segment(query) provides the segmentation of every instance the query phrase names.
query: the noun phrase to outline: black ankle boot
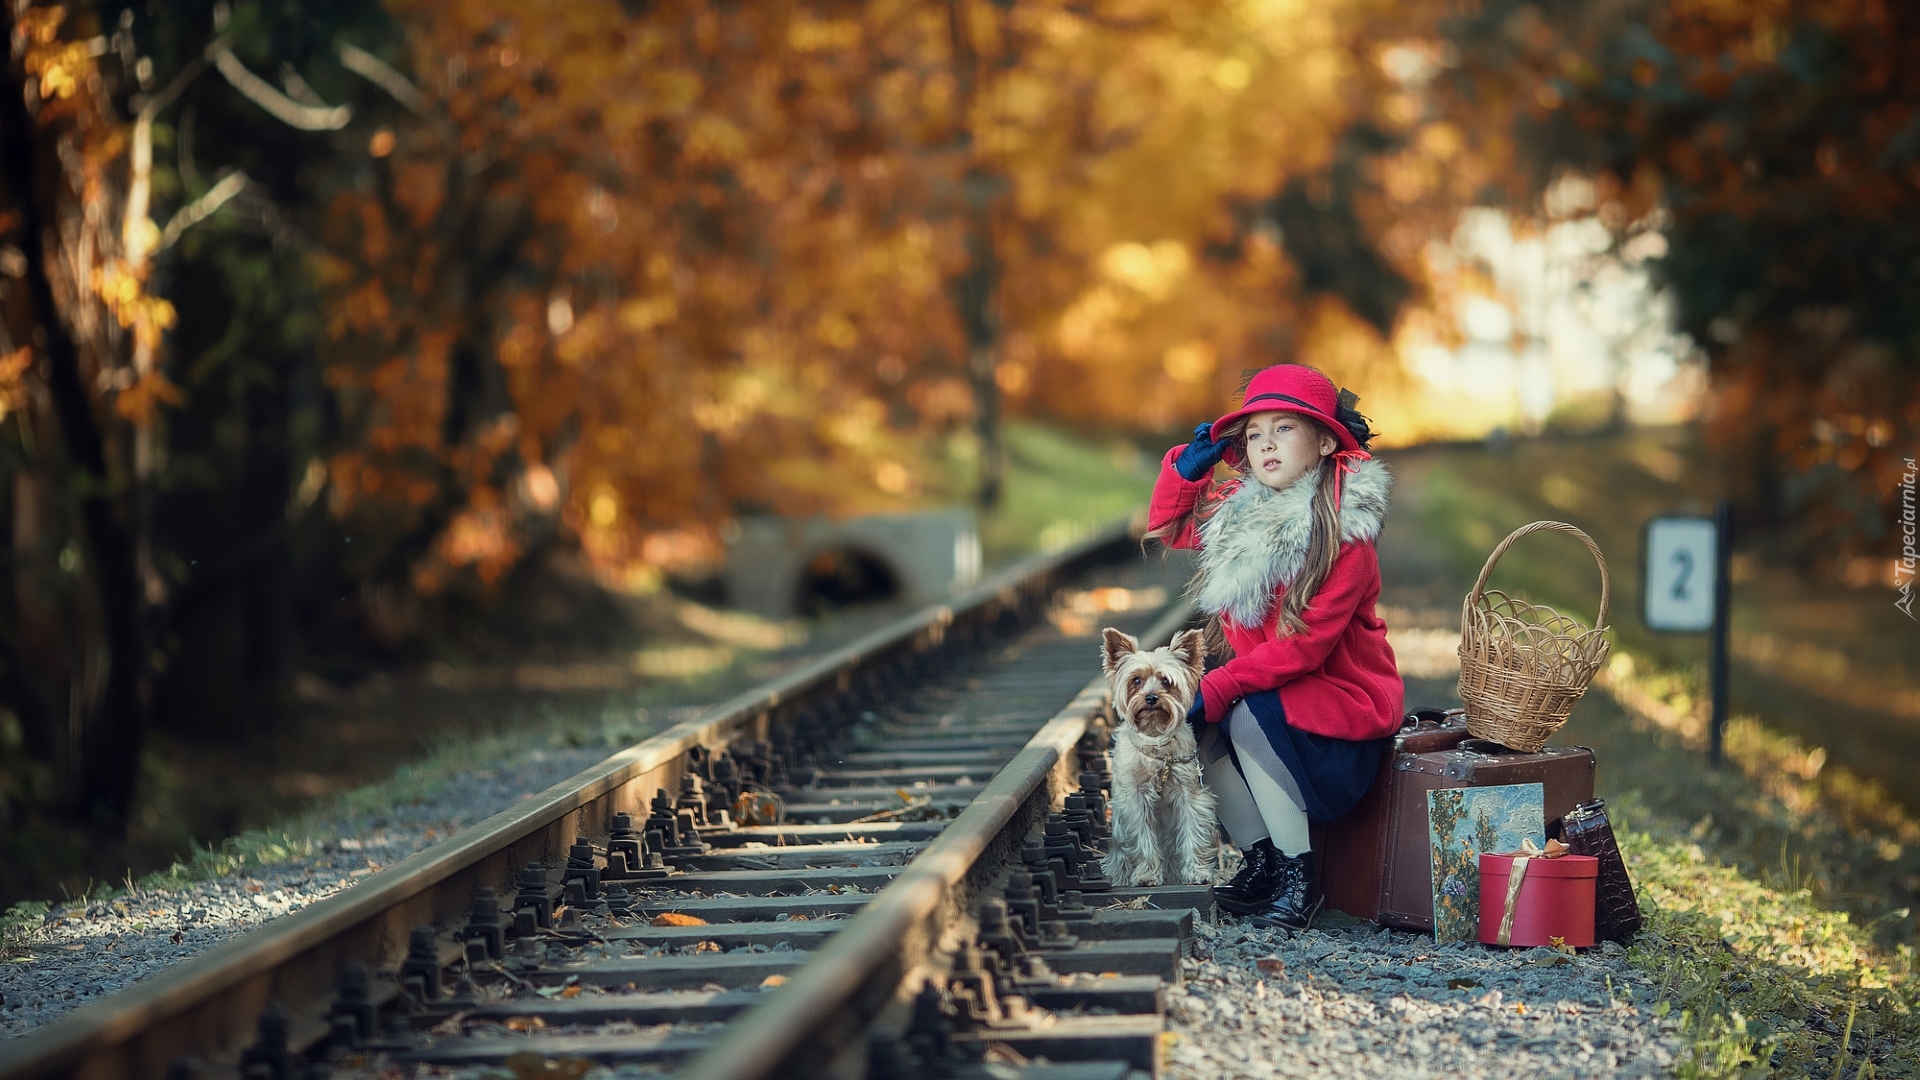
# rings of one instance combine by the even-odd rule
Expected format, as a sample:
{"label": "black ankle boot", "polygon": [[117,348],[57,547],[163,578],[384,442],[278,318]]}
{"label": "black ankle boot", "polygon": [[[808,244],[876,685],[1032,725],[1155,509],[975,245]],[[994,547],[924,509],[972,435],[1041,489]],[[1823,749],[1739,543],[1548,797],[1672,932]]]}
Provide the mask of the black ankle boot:
{"label": "black ankle boot", "polygon": [[1216,903],[1223,909],[1238,914],[1248,914],[1264,909],[1272,900],[1282,884],[1280,866],[1284,857],[1266,837],[1243,852],[1243,868],[1226,884],[1214,886],[1211,891]]}
{"label": "black ankle boot", "polygon": [[1311,850],[1298,856],[1278,855],[1279,864],[1277,876],[1282,879],[1271,900],[1258,911],[1246,912],[1254,925],[1265,927],[1280,927],[1295,931],[1304,931],[1310,928],[1323,901],[1318,888]]}

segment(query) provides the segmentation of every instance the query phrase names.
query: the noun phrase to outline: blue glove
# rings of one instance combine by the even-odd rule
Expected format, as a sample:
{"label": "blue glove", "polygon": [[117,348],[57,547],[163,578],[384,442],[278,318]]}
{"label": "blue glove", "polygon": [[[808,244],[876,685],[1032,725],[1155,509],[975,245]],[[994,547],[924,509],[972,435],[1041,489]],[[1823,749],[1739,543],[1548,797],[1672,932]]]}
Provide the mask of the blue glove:
{"label": "blue glove", "polygon": [[1195,428],[1193,438],[1174,461],[1174,469],[1189,482],[1203,480],[1226,453],[1227,444],[1211,440],[1211,423],[1202,423]]}
{"label": "blue glove", "polygon": [[1196,691],[1193,703],[1187,714],[1187,720],[1191,723],[1205,723],[1205,707],[1202,691]]}

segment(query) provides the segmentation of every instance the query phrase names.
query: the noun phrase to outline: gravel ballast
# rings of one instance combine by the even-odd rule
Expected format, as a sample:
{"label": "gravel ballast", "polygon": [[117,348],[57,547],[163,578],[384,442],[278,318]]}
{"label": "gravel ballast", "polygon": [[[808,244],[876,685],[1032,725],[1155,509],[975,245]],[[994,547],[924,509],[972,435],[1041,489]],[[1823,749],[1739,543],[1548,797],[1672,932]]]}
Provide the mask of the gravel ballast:
{"label": "gravel ballast", "polygon": [[378,869],[392,864],[604,760],[611,751],[604,747],[528,750],[515,760],[456,774],[424,801],[395,807],[373,819],[323,822],[312,834],[332,837],[311,854],[230,877],[162,889],[139,889],[106,902],[59,905],[49,911],[42,926],[27,936],[25,951],[0,967],[0,1038],[19,1036],[97,998],[110,994],[263,924],[344,890]]}
{"label": "gravel ballast", "polygon": [[1547,948],[1506,950],[1469,943],[1435,944],[1431,937],[1326,917],[1308,933],[1254,928],[1230,917],[1196,924],[1196,956],[1184,962],[1185,985],[1166,992],[1169,1075],[1179,1078],[1366,1077],[1665,1076],[1680,1049],[1676,1020],[1652,1015],[1653,987],[1627,964],[1623,949],[1611,943],[1570,955]]}

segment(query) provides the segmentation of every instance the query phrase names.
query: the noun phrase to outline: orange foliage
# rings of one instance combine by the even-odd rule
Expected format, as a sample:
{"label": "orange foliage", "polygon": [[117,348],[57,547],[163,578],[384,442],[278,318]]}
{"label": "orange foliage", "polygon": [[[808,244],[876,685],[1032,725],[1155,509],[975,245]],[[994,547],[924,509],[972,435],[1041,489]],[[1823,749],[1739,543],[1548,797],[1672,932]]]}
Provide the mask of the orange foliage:
{"label": "orange foliage", "polygon": [[[503,549],[553,514],[606,563],[642,559],[648,533],[712,527],[744,505],[789,512],[874,508],[917,496],[962,496],[938,435],[968,421],[976,407],[952,290],[969,263],[969,215],[985,214],[999,268],[996,388],[1015,407],[1103,425],[1169,428],[1217,410],[1245,369],[1315,348],[1296,331],[1293,272],[1277,237],[1242,242],[1229,208],[1327,162],[1340,131],[1366,109],[1380,77],[1352,49],[1392,9],[1381,0],[1301,6],[1186,4],[1091,11],[1079,3],[769,3],[722,8],[693,0],[630,9],[606,0],[531,12],[521,4],[392,0],[430,114],[381,124],[327,215],[333,375],[354,435],[333,466],[336,506],[392,537],[432,538],[440,565],[479,564],[474,515],[510,513]],[[552,509],[529,502],[521,476],[536,466],[558,481]]]}
{"label": "orange foliage", "polygon": [[[121,166],[128,144],[125,126],[107,92],[95,53],[87,41],[61,38],[62,31],[76,33],[66,6],[28,6],[16,16],[21,68],[36,79],[39,95],[35,124],[65,142],[72,152],[63,154],[62,198],[71,209],[62,220],[57,243],[62,256],[51,270],[63,313],[82,353],[84,382],[99,390],[112,413],[137,428],[150,427],[160,405],[180,402],[180,391],[157,369],[138,370],[131,356],[142,349],[150,357],[177,317],[171,302],[148,291],[151,263],[143,254],[159,236],[159,229],[146,217],[127,218]],[[109,439],[125,450],[125,432],[109,432]]]}

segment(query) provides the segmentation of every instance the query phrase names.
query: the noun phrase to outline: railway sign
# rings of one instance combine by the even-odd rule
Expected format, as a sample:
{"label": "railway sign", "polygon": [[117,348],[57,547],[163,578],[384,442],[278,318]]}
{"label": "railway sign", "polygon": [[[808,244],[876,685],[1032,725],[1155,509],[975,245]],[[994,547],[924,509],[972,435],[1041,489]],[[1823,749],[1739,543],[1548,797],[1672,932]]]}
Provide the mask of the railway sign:
{"label": "railway sign", "polygon": [[1648,521],[1643,548],[1643,620],[1650,630],[1677,632],[1699,632],[1711,630],[1715,613],[1717,532],[1714,520],[1702,517],[1661,517]]}
{"label": "railway sign", "polygon": [[1667,516],[1648,520],[1642,538],[1643,621],[1651,631],[1710,633],[1709,679],[1711,696],[1708,755],[1711,764],[1720,765],[1723,756],[1724,732],[1729,705],[1728,644],[1730,597],[1729,558],[1733,535],[1730,501],[1719,500],[1713,517]]}

